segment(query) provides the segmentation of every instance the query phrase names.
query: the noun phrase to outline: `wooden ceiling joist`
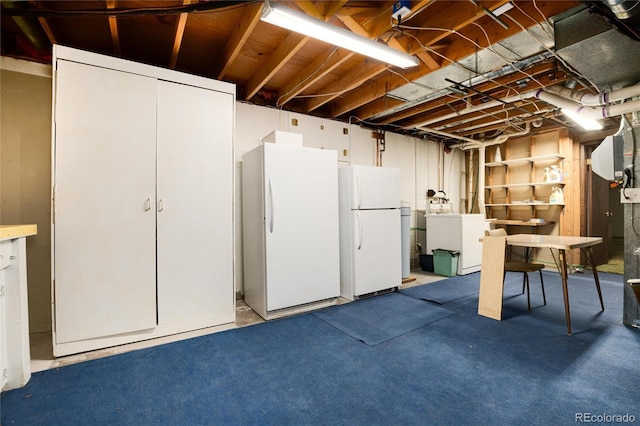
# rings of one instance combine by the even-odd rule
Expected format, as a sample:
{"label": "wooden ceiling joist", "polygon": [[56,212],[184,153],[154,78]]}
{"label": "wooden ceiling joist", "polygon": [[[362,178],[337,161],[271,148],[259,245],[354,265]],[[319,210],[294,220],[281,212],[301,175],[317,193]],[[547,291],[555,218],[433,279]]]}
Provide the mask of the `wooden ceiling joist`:
{"label": "wooden ceiling joist", "polygon": [[255,27],[260,20],[262,4],[258,3],[257,4],[249,5],[225,46],[220,64],[220,69],[216,73],[218,79],[222,79],[226,74],[249,38]]}
{"label": "wooden ceiling joist", "polygon": [[[172,69],[175,69],[182,42],[183,37],[188,15],[187,13],[180,13],[178,20],[178,24],[176,30],[176,35],[175,35],[169,67]],[[183,5],[188,5],[192,3],[192,0],[183,0]]]}
{"label": "wooden ceiling joist", "polygon": [[[108,19],[111,35],[113,50],[116,56],[121,57],[122,55],[121,50],[118,30],[117,19],[115,15],[109,15]],[[107,3],[107,9],[116,9],[116,0],[107,0],[106,5]]]}

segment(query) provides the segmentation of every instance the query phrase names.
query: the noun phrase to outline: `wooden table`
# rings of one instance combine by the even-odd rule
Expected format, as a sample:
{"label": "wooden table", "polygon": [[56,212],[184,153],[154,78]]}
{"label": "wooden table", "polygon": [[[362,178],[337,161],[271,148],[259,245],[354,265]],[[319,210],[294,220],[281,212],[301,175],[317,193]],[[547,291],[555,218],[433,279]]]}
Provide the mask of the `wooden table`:
{"label": "wooden table", "polygon": [[[599,237],[563,236],[549,235],[515,234],[506,236],[506,245],[531,248],[542,248],[557,249],[559,253],[559,262],[558,266],[562,281],[567,328],[568,334],[572,335],[571,328],[568,289],[568,275],[566,257],[566,250],[575,249],[582,249],[591,267],[602,310],[605,310],[597,271],[593,255],[592,246],[602,243],[603,239]],[[504,271],[504,244],[497,240],[504,237],[484,237],[483,242],[483,256],[478,313],[494,319],[501,320]]]}

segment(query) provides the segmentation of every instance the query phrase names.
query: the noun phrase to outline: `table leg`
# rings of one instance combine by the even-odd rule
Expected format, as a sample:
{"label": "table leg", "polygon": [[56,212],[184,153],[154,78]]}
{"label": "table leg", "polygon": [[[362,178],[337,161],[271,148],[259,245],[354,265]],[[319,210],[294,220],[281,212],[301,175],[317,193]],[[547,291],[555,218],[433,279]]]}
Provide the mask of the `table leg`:
{"label": "table leg", "polygon": [[599,298],[601,305],[601,310],[603,311],[605,310],[599,279],[593,255],[593,251],[591,247],[587,247],[585,250],[585,254],[590,265],[592,270]]}
{"label": "table leg", "polygon": [[560,271],[562,282],[563,291],[565,308],[565,313],[567,325],[568,335],[572,334],[571,330],[570,313],[569,299],[568,292],[568,275],[565,250],[561,249],[559,251]]}

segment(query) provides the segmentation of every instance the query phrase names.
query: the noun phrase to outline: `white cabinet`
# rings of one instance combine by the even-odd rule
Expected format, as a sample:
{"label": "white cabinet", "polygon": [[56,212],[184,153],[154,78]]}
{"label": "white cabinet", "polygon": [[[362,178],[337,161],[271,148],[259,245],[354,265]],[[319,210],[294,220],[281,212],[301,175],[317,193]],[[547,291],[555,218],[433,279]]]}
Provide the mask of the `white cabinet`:
{"label": "white cabinet", "polygon": [[153,328],[156,324],[155,275],[155,211],[156,79],[58,59],[56,73],[55,132],[53,172],[54,192],[53,257],[54,271],[55,343],[59,344]]}
{"label": "white cabinet", "polygon": [[480,271],[482,260],[482,245],[480,240],[484,235],[484,231],[490,227],[483,214],[426,214],[426,239],[427,243],[426,252],[430,255],[437,249],[441,249],[459,252],[457,270],[457,275],[465,275],[474,272]]}
{"label": "white cabinet", "polygon": [[26,237],[37,233],[37,225],[0,225],[0,391],[14,389],[24,386],[31,378],[27,290],[26,245]]}
{"label": "white cabinet", "polygon": [[232,128],[234,105],[232,95],[164,81],[160,81],[158,88],[158,145],[157,212],[158,324],[165,324],[208,319],[211,324],[233,321],[234,313],[233,260],[230,253],[233,239],[232,198]]}
{"label": "white cabinet", "polygon": [[53,276],[54,356],[62,355],[116,345],[234,321],[233,244],[232,210],[234,89],[232,85],[108,57],[56,46],[55,51],[53,170]]}

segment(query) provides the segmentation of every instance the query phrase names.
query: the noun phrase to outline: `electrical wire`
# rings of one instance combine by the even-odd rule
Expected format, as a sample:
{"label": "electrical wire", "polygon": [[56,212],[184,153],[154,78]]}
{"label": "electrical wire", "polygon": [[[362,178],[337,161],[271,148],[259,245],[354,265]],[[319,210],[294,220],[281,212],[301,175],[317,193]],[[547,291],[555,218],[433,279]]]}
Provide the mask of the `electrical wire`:
{"label": "electrical wire", "polygon": [[[455,34],[477,47],[477,48],[484,49],[483,47],[468,37],[458,31],[451,29],[431,27],[419,27],[403,25],[399,25],[398,28],[417,31],[431,31],[446,32],[450,34]],[[486,36],[489,47],[486,48],[496,55],[517,72],[519,72],[537,83],[541,87],[545,86],[532,75],[514,66],[512,61],[495,51],[491,46],[491,41],[486,31],[477,24]],[[424,50],[432,53],[468,72],[473,73],[474,71],[453,60],[426,46],[413,34],[405,33],[404,34],[413,38]],[[555,57],[564,65],[566,63],[552,51],[548,49],[544,43],[532,35],[516,20],[510,16],[508,17],[545,49]],[[491,81],[499,87],[507,88],[508,90],[512,88],[505,85],[489,77],[486,81]],[[574,75],[583,77],[573,69],[567,65],[566,68]],[[549,20],[543,15],[546,23]],[[496,115],[490,115],[497,119]]]}
{"label": "electrical wire", "polygon": [[117,16],[165,15],[187,13],[205,13],[226,11],[241,8],[251,4],[262,3],[262,0],[257,0],[247,1],[240,0],[236,1],[212,2],[197,3],[186,5],[140,8],[87,9],[73,9],[61,10],[38,8],[29,9],[7,8],[2,8],[2,14],[6,16],[24,16],[38,18],[74,16],[90,16],[94,15]]}
{"label": "electrical wire", "polygon": [[[299,87],[315,76],[316,73],[320,71],[337,51],[338,47],[336,46],[322,63],[302,81],[299,83],[286,93],[282,94],[276,101],[276,105],[281,107],[285,104],[280,104],[280,100],[296,90]],[[294,98],[301,97],[299,96],[294,96]]]}
{"label": "electrical wire", "polygon": [[532,2],[535,9],[536,9],[543,19],[543,22],[539,22],[518,5],[517,2],[510,3],[524,15],[530,19],[535,24],[539,23],[542,30],[552,40],[554,40],[554,36],[551,32],[547,30],[546,26],[543,23],[551,27],[549,20],[545,15],[539,8],[537,4],[536,0]]}
{"label": "electrical wire", "polygon": [[[599,91],[596,85],[585,77],[585,76],[578,72],[554,51],[546,46],[543,42],[536,37],[526,28],[519,22],[508,13],[504,13],[503,15],[510,19],[514,24],[520,27],[523,31],[525,33],[537,42],[559,62],[572,74],[576,76],[583,81],[586,81],[593,88],[598,92]],[[548,20],[538,8],[538,10],[541,14],[547,23]]]}

